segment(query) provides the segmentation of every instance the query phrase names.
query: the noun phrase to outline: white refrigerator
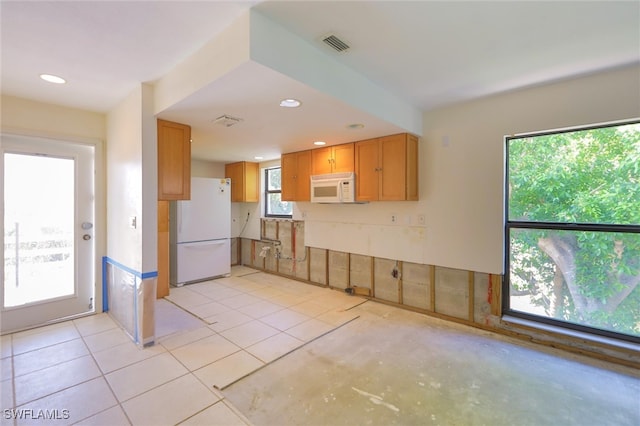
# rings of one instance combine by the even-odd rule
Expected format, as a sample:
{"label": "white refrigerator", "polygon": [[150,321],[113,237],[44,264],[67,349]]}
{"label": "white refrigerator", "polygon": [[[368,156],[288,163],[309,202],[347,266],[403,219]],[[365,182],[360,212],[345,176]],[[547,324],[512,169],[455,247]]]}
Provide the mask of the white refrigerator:
{"label": "white refrigerator", "polygon": [[222,178],[191,178],[191,199],[172,203],[170,214],[170,283],[175,286],[180,286],[192,282],[200,281],[216,277],[229,275],[231,266],[230,248],[231,222],[230,179]]}

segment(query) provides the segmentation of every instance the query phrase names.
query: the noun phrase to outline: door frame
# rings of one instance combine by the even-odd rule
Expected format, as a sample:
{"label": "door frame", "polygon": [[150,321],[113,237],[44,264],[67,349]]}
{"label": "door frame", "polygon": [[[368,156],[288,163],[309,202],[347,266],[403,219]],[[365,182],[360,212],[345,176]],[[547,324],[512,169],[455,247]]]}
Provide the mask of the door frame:
{"label": "door frame", "polygon": [[[94,221],[93,234],[95,255],[94,264],[95,277],[94,290],[94,312],[79,314],[73,317],[87,316],[103,312],[105,294],[103,292],[103,264],[102,260],[106,253],[106,166],[105,143],[102,139],[62,135],[52,135],[45,132],[4,129],[0,133],[0,148],[2,148],[4,137],[10,137],[14,139],[49,141],[93,146],[94,150]],[[1,220],[0,227],[4,228],[4,199],[0,196],[0,204]],[[49,324],[67,320],[71,318],[67,317],[47,322]],[[4,278],[4,261],[0,266],[0,273]],[[3,176],[0,176],[0,184],[4,185]],[[23,330],[19,329],[6,332],[11,333]],[[45,324],[25,328],[34,328]]]}

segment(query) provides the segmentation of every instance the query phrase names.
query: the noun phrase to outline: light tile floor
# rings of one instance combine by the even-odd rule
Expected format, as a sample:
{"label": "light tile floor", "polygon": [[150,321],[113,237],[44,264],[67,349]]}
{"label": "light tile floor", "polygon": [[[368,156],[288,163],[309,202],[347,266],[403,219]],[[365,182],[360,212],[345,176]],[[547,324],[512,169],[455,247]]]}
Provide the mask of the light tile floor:
{"label": "light tile floor", "polygon": [[[245,425],[249,422],[223,397],[222,389],[305,344],[356,318],[348,309],[366,301],[342,293],[259,272],[249,268],[235,267],[231,277],[171,289],[170,302],[161,299],[156,306],[156,345],[143,349],[138,348],[108,314],[99,314],[1,337],[1,425],[46,424],[125,425],[203,424],[210,425]],[[56,418],[43,421],[43,416]]]}

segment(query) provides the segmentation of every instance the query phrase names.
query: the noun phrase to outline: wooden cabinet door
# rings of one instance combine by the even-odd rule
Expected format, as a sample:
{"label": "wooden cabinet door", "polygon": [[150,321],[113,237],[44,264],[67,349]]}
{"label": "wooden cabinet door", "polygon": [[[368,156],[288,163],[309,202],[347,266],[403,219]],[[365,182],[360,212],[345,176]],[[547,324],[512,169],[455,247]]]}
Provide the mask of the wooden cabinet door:
{"label": "wooden cabinet door", "polygon": [[231,202],[255,202],[259,201],[259,164],[251,162],[237,162],[225,165],[225,177],[231,179]]}
{"label": "wooden cabinet door", "polygon": [[338,145],[332,147],[332,172],[336,173],[347,172],[354,172],[354,143],[349,143],[347,144]]}
{"label": "wooden cabinet door", "polygon": [[311,162],[312,160],[311,174],[314,175],[327,174],[332,172],[332,147],[325,147],[311,150]]}
{"label": "wooden cabinet door", "polygon": [[355,143],[355,156],[356,190],[356,201],[374,201],[378,200],[378,193],[380,184],[379,161],[380,156],[378,139],[369,139],[371,140],[360,141]]}
{"label": "wooden cabinet door", "polygon": [[281,199],[284,201],[310,201],[310,180],[312,165],[312,150],[283,154],[281,157],[281,172],[282,186]]}
{"label": "wooden cabinet door", "polygon": [[281,199],[284,201],[295,201],[296,191],[296,184],[297,164],[296,153],[288,153],[281,156],[281,195]]}
{"label": "wooden cabinet door", "polygon": [[406,134],[400,134],[381,138],[379,139],[380,155],[380,166],[381,182],[379,196],[379,200],[384,201],[397,201],[406,200],[406,174],[407,176],[406,163],[407,154],[406,145]]}
{"label": "wooden cabinet door", "polygon": [[297,153],[296,157],[297,167],[295,201],[310,201],[310,181],[312,162],[311,155],[312,151],[303,151]]}
{"label": "wooden cabinet door", "polygon": [[231,179],[231,202],[242,202],[243,194],[243,185],[244,187],[242,168],[242,163],[237,163],[225,164],[225,177]]}
{"label": "wooden cabinet door", "polygon": [[186,200],[190,199],[191,165],[191,148],[190,144],[191,134],[191,128],[187,125],[161,120],[157,120],[158,156],[158,200]]}
{"label": "wooden cabinet door", "polygon": [[419,200],[419,171],[418,145],[419,141],[417,136],[409,134],[407,137],[407,156],[406,167],[407,171],[406,176],[406,200],[413,201]]}
{"label": "wooden cabinet door", "polygon": [[259,164],[254,162],[244,162],[243,173],[243,178],[244,182],[243,189],[243,202],[259,202]]}

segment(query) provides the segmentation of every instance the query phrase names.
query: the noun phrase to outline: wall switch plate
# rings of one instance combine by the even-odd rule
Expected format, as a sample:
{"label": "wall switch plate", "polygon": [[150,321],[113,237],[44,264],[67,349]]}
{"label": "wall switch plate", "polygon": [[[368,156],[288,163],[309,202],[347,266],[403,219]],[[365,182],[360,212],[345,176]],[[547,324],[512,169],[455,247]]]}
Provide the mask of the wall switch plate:
{"label": "wall switch plate", "polygon": [[426,225],[426,219],[425,214],[418,214],[416,219],[417,224],[422,226]]}

